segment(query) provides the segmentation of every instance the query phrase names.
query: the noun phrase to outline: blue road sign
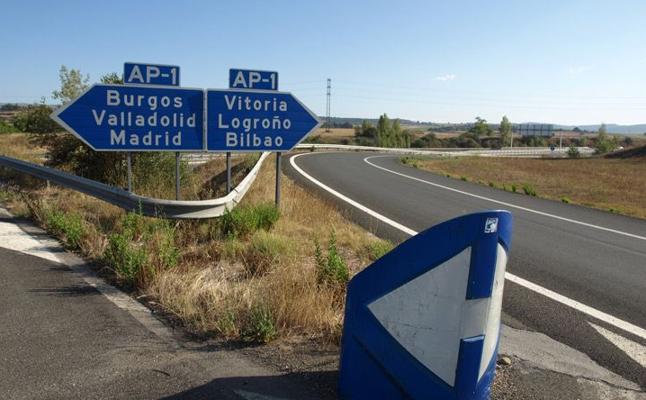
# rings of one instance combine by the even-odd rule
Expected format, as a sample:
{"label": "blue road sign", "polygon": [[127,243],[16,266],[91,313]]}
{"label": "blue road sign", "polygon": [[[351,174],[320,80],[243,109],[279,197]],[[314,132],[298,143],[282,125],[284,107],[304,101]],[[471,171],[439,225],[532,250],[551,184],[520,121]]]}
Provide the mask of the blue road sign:
{"label": "blue road sign", "polygon": [[435,226],[411,238],[355,276],[348,286],[340,365],[340,395],[346,399],[380,398],[395,399],[488,399],[494,375],[500,329],[500,319],[506,262],[511,243],[512,217],[508,211],[487,211],[463,216]]}
{"label": "blue road sign", "polygon": [[153,64],[131,63],[124,63],[124,83],[127,84],[164,85],[171,86],[179,86],[180,82],[180,77],[179,66]]}
{"label": "blue road sign", "polygon": [[94,85],[78,98],[53,113],[52,118],[96,151],[200,151],[204,149],[203,126],[203,91],[193,89],[135,86],[109,85]]}
{"label": "blue road sign", "polygon": [[289,151],[319,125],[316,115],[289,93],[279,92],[244,90],[207,90],[207,106],[206,127],[207,147],[209,151]]}
{"label": "blue road sign", "polygon": [[230,69],[229,74],[229,88],[244,89],[276,90],[278,90],[278,73],[273,71],[263,71],[239,69]]}

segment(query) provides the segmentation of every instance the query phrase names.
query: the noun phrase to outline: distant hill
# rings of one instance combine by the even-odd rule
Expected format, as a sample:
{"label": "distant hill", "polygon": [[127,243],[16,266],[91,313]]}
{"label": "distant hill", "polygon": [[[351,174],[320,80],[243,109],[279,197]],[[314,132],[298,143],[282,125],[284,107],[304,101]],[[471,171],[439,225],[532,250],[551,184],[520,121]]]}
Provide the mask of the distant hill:
{"label": "distant hill", "polygon": [[[466,130],[473,126],[473,122],[455,123],[439,123],[427,121],[417,121],[406,119],[399,119],[400,123],[405,126],[415,126],[426,129],[431,128],[442,130],[445,129]],[[609,133],[629,135],[641,135],[646,133],[646,124],[625,125],[613,124],[605,124]],[[378,122],[377,118],[336,117],[331,117],[331,122],[333,126],[339,126],[346,123],[356,126],[361,124],[364,120],[374,125]],[[586,125],[563,125],[555,124],[554,127],[557,130],[572,130],[578,127],[581,131],[594,132],[598,131],[600,124]],[[537,121],[524,121],[521,123],[541,123]],[[497,128],[498,123],[491,123],[490,126]],[[324,123],[327,119],[324,116],[319,117]]]}
{"label": "distant hill", "polygon": [[[640,135],[646,133],[646,124],[625,125],[613,124],[606,124],[607,131],[610,133],[630,135]],[[571,130],[577,127],[582,130],[587,131],[591,131],[595,132],[599,130],[600,124],[594,125],[554,125],[558,129]]]}

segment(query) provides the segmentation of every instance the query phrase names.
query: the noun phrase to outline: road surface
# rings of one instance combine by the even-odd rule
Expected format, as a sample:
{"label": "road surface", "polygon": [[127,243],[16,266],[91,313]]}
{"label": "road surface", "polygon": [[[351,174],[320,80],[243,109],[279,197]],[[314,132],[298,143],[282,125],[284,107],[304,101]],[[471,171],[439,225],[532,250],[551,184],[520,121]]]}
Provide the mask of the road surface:
{"label": "road surface", "polygon": [[503,306],[503,323],[514,327],[541,332],[584,353],[601,365],[627,379],[646,387],[646,252],[646,221],[590,209],[498,190],[441,176],[402,165],[398,156],[369,153],[332,152],[328,153],[305,153],[291,157],[285,171],[300,183],[316,189],[348,210],[353,218],[379,235],[397,241],[440,222],[463,214],[489,209],[508,209],[514,215],[514,233]]}

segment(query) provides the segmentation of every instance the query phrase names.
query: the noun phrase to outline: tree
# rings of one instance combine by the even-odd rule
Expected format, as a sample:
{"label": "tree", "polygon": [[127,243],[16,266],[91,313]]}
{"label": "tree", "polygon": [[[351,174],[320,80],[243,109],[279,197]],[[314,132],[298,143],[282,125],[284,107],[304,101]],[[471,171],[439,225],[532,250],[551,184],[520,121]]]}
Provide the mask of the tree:
{"label": "tree", "polygon": [[489,136],[493,132],[487,123],[488,122],[484,119],[476,116],[476,122],[472,128],[468,132],[472,134],[476,140],[483,136]]}
{"label": "tree", "polygon": [[596,140],[595,149],[598,154],[604,154],[614,150],[617,146],[617,141],[616,137],[611,137],[608,135],[606,125],[602,123],[598,131]]}
{"label": "tree", "polygon": [[503,146],[503,147],[510,142],[511,137],[512,133],[512,125],[509,121],[507,117],[508,116],[503,116],[499,129],[500,133],[501,146]]}
{"label": "tree", "polygon": [[61,82],[61,86],[60,90],[54,90],[52,93],[52,97],[64,104],[68,103],[78,97],[84,91],[88,88],[89,75],[83,76],[80,70],[70,69],[63,65],[59,71],[59,77]]}
{"label": "tree", "polygon": [[46,105],[44,101],[39,104],[30,105],[17,113],[13,120],[13,126],[20,131],[24,132],[40,134],[46,134],[61,131],[61,128],[50,117],[52,110],[50,106]]}

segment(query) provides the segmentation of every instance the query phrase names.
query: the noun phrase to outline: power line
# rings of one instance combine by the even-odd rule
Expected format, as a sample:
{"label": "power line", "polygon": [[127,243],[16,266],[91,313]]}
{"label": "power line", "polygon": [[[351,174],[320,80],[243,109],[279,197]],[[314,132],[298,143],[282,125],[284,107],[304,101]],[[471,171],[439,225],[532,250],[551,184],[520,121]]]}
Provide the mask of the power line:
{"label": "power line", "polygon": [[331,78],[327,78],[327,98],[326,109],[327,123],[326,132],[330,132],[331,120]]}

